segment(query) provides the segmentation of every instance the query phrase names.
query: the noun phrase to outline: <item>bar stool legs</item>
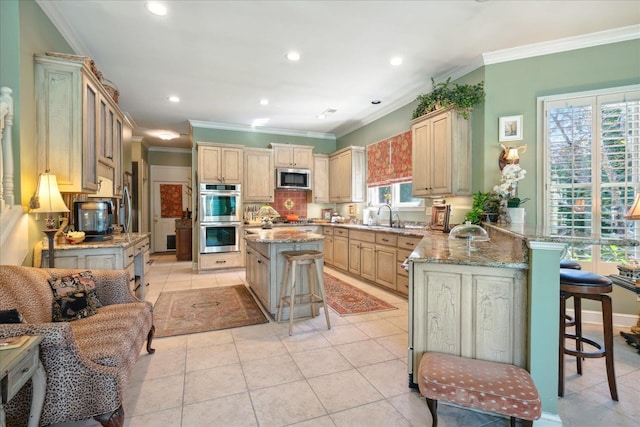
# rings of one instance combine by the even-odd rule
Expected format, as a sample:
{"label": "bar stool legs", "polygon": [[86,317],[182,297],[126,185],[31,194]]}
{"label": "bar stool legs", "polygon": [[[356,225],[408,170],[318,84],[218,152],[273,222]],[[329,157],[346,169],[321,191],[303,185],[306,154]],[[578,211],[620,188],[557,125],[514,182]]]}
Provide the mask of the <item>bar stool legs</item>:
{"label": "bar stool legs", "polygon": [[[558,396],[564,396],[564,354],[576,357],[577,374],[582,375],[582,358],[605,358],[607,377],[611,398],[617,402],[618,398],[614,366],[612,310],[611,298],[606,294],[611,292],[611,282],[607,278],[591,273],[565,269],[561,269],[560,279],[560,310],[559,333]],[[602,309],[602,319],[604,339],[604,345],[582,335],[581,299],[587,299],[600,302]],[[566,322],[566,300],[573,297],[575,312],[573,322]],[[565,339],[573,340],[575,348],[570,348],[565,345]],[[575,334],[567,333],[566,328],[575,326]],[[593,351],[588,351],[583,348],[585,344],[593,348]]]}
{"label": "bar stool legs", "polygon": [[[311,305],[311,312],[314,317],[318,314],[316,305],[322,304],[328,329],[330,329],[330,322],[324,286],[323,273],[323,253],[318,251],[305,250],[301,251],[289,251],[281,252],[286,261],[277,316],[277,321],[281,322],[284,304],[289,305],[289,335],[292,335],[293,326],[294,310],[297,298],[301,300],[308,297],[308,301],[301,301],[297,304]],[[306,266],[309,280],[309,292],[298,295],[296,291],[296,274],[298,266]],[[287,297],[287,289],[289,289],[289,294]]]}

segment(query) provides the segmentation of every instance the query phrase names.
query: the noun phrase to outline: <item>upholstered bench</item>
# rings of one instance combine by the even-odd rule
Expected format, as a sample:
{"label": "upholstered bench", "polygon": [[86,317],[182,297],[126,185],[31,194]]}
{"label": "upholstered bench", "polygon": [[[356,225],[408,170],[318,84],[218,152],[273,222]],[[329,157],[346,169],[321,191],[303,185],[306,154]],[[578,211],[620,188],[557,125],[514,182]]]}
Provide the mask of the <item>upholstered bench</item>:
{"label": "upholstered bench", "polygon": [[541,417],[541,403],[534,383],[527,371],[514,365],[467,358],[443,353],[426,352],[421,359],[418,374],[418,384],[421,395],[425,397],[433,419],[433,427],[437,426],[437,404],[438,400],[484,411],[497,413],[511,417],[511,425],[515,426],[515,418],[523,419],[523,426],[532,426],[534,420]]}

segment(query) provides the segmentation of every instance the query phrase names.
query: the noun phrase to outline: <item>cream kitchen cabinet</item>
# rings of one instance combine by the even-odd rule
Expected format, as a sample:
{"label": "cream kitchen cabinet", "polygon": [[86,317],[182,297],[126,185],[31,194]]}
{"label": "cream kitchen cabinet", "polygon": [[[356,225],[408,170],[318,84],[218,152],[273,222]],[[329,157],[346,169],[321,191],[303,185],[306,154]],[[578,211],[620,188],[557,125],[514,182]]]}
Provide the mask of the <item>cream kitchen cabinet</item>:
{"label": "cream kitchen cabinet", "polygon": [[470,123],[453,109],[434,112],[424,116],[412,122],[412,145],[413,197],[437,197],[447,195],[471,195],[471,164],[470,160],[471,146],[471,138]]}
{"label": "cream kitchen cabinet", "polygon": [[244,178],[242,192],[243,200],[247,202],[274,202],[274,183],[275,179],[274,172],[273,150],[269,149],[251,148],[244,148]]}
{"label": "cream kitchen cabinet", "polygon": [[375,256],[376,273],[374,282],[396,291],[396,273],[397,251],[396,247],[397,241],[397,236],[389,233],[376,233]]}
{"label": "cream kitchen cabinet", "polygon": [[422,262],[413,262],[412,266],[409,293],[410,346],[412,353],[409,363],[415,373],[423,353],[427,351],[442,352],[470,358],[513,364],[522,367],[527,365],[527,270],[507,268]]}
{"label": "cream kitchen cabinet", "polygon": [[274,151],[274,160],[275,168],[286,168],[309,169],[313,168],[313,146],[308,146],[272,143],[270,146]]}
{"label": "cream kitchen cabinet", "polygon": [[334,244],[333,227],[325,226],[322,232],[325,237],[324,242],[323,250],[324,254],[324,263],[333,266],[334,262]]}
{"label": "cream kitchen cabinet", "polygon": [[329,166],[329,198],[331,203],[340,203],[365,202],[365,147],[348,147],[330,155]]}
{"label": "cream kitchen cabinet", "polygon": [[313,169],[312,192],[312,203],[330,203],[329,192],[329,156],[324,154],[313,154],[313,160],[314,164]]}
{"label": "cream kitchen cabinet", "polygon": [[349,230],[349,272],[355,275],[361,276],[370,280],[375,280],[375,263],[374,259],[375,247],[375,233],[367,231],[357,230]]}
{"label": "cream kitchen cabinet", "polygon": [[243,177],[243,152],[242,148],[234,148],[228,145],[197,142],[198,158],[198,173],[199,181],[203,183],[212,183],[241,184]]}
{"label": "cream kitchen cabinet", "polygon": [[343,228],[334,228],[333,245],[333,266],[342,270],[347,271],[349,270],[349,245],[348,230]]}

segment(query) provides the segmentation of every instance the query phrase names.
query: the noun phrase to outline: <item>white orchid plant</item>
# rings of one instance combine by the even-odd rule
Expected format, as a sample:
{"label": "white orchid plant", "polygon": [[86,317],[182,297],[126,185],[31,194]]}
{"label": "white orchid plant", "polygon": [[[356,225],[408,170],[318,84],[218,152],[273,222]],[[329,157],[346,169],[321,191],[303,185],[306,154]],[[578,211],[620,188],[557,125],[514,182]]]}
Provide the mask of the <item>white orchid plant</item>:
{"label": "white orchid plant", "polygon": [[501,184],[494,186],[493,191],[498,194],[501,198],[509,200],[509,207],[517,207],[529,199],[521,200],[516,195],[517,182],[525,178],[526,174],[526,170],[522,168],[517,164],[508,164],[502,169]]}

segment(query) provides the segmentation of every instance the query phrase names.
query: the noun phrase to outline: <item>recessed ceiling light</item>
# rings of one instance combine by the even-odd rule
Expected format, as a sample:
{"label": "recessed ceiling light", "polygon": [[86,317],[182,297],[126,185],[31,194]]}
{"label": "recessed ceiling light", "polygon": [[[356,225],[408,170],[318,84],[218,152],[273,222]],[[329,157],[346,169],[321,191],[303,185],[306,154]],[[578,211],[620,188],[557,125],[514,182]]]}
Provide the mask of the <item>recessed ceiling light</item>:
{"label": "recessed ceiling light", "polygon": [[315,116],[319,119],[325,119],[327,114],[332,114],[336,112],[337,110],[333,108],[328,108],[325,110],[317,116]]}
{"label": "recessed ceiling light", "polygon": [[269,104],[269,100],[265,98],[266,99],[261,99],[260,102],[261,105],[267,105]]}
{"label": "recessed ceiling light", "polygon": [[301,57],[299,52],[295,51],[290,51],[285,55],[288,60],[294,62],[295,62],[299,61]]}
{"label": "recessed ceiling light", "polygon": [[176,103],[180,102],[180,98],[177,96],[169,96],[168,99],[170,102]]}
{"label": "recessed ceiling light", "polygon": [[373,100],[372,99],[371,104],[376,105],[380,104],[382,102],[379,100]]}
{"label": "recessed ceiling light", "polygon": [[264,126],[265,124],[269,122],[270,119],[268,118],[259,118],[254,120],[251,126],[254,127]]}
{"label": "recessed ceiling light", "polygon": [[161,139],[166,141],[174,139],[179,137],[179,134],[175,132],[166,130],[162,130],[157,132],[154,135]]}
{"label": "recessed ceiling light", "polygon": [[168,10],[167,9],[164,5],[158,2],[154,1],[149,1],[145,3],[145,7],[152,13],[155,15],[161,16],[165,16],[166,15]]}
{"label": "recessed ceiling light", "polygon": [[390,64],[394,66],[398,66],[402,64],[403,62],[403,58],[401,57],[394,57],[390,59]]}

